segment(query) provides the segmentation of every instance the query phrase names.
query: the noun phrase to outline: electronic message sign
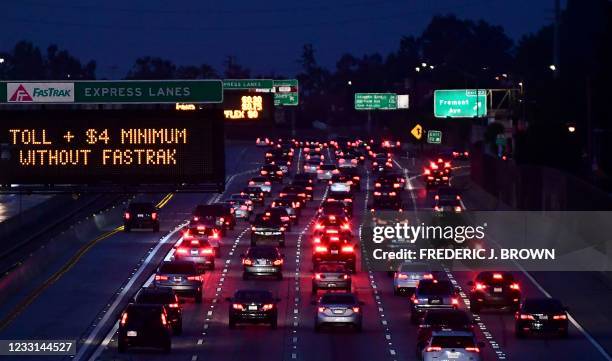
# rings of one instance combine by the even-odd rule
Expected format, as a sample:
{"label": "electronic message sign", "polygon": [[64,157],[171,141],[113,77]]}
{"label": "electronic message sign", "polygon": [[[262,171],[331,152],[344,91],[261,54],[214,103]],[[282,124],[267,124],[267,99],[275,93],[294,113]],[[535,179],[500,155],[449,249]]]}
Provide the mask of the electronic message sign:
{"label": "electronic message sign", "polygon": [[187,112],[178,112],[174,110],[84,110],[4,111],[0,115],[0,184],[85,184],[89,185],[162,184],[213,184],[222,188],[225,176],[224,159],[224,140],[222,111],[212,109]]}
{"label": "electronic message sign", "polygon": [[225,92],[224,99],[222,106],[223,108],[223,115],[226,120],[245,121],[251,121],[272,122],[274,111],[273,94],[245,90],[241,91]]}

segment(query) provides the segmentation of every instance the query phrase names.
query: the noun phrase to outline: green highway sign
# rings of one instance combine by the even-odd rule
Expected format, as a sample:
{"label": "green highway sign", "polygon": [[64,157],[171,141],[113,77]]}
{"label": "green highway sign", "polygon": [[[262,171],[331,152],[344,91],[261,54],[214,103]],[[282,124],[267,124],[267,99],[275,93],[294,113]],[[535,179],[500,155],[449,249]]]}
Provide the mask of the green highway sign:
{"label": "green highway sign", "polygon": [[297,106],[299,103],[298,79],[287,79],[283,80],[273,80],[274,96],[274,106]]}
{"label": "green highway sign", "polygon": [[167,103],[185,102],[190,103],[221,103],[223,99],[223,85],[221,80],[153,80],[149,81],[78,81],[70,82],[66,81],[44,82],[31,81],[17,82],[0,82],[0,103],[15,104],[40,104],[59,103],[78,104],[97,103],[101,104],[110,103],[120,104]]}
{"label": "green highway sign", "polygon": [[428,130],[427,135],[427,142],[433,144],[441,144],[442,138],[442,132],[437,130]]}
{"label": "green highway sign", "polygon": [[487,115],[487,89],[458,89],[456,90],[435,90],[434,95],[434,115],[438,118],[443,118],[482,117]]}
{"label": "green highway sign", "polygon": [[223,86],[224,90],[243,89],[272,89],[274,85],[274,81],[271,79],[223,79]]}
{"label": "green highway sign", "polygon": [[372,110],[376,109],[389,110],[397,109],[397,94],[393,93],[355,93],[355,98],[354,104],[355,110]]}

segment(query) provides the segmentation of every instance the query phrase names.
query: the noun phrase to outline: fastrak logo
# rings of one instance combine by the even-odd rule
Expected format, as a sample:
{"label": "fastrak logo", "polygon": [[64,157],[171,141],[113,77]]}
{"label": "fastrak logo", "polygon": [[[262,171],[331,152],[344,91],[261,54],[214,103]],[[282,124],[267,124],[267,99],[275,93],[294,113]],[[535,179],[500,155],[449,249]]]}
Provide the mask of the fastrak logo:
{"label": "fastrak logo", "polygon": [[7,103],[74,103],[74,83],[63,82],[61,83],[37,83],[26,82],[22,83],[7,83]]}

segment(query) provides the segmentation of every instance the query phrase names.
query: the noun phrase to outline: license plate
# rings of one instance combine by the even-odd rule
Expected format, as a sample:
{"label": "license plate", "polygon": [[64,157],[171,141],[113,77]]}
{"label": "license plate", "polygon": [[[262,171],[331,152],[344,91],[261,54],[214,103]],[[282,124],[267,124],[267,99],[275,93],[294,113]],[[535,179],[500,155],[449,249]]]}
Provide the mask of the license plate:
{"label": "license plate", "polygon": [[179,282],[183,279],[180,277],[174,277],[174,280],[175,282]]}
{"label": "license plate", "polygon": [[255,305],[249,305],[248,308],[249,311],[257,311],[258,307]]}
{"label": "license plate", "polygon": [[438,299],[433,299],[429,301],[431,302],[429,303],[434,304],[440,304],[440,300]]}
{"label": "license plate", "polygon": [[136,337],[137,335],[137,331],[127,331],[127,336],[130,337]]}
{"label": "license plate", "polygon": [[334,283],[330,283],[329,282],[328,287],[336,287],[336,284]]}
{"label": "license plate", "polygon": [[143,218],[144,216],[144,214],[137,214],[138,219],[139,218]]}
{"label": "license plate", "polygon": [[263,235],[273,235],[273,232],[263,232]]}
{"label": "license plate", "polygon": [[447,352],[447,357],[450,359],[458,359],[460,355],[460,353],[458,352]]}
{"label": "license plate", "polygon": [[331,250],[331,254],[338,254],[338,250]]}
{"label": "license plate", "polygon": [[343,314],[344,312],[344,310],[340,309],[334,309],[333,312],[335,314]]}
{"label": "license plate", "polygon": [[197,256],[198,255],[198,251],[196,250],[192,250],[191,253],[192,256]]}
{"label": "license plate", "polygon": [[502,288],[501,287],[497,288],[497,287],[493,289],[495,293],[500,293],[502,292]]}
{"label": "license plate", "polygon": [[548,320],[548,316],[547,315],[543,315],[538,318],[541,320]]}

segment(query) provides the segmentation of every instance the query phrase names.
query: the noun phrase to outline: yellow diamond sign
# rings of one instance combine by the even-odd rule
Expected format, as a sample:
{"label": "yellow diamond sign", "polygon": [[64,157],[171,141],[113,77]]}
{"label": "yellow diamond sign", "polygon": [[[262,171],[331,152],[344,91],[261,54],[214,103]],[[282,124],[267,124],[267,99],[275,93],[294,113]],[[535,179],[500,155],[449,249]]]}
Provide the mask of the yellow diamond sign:
{"label": "yellow diamond sign", "polygon": [[411,134],[418,140],[420,140],[422,137],[423,133],[423,129],[421,125],[419,124],[418,124],[411,130]]}

